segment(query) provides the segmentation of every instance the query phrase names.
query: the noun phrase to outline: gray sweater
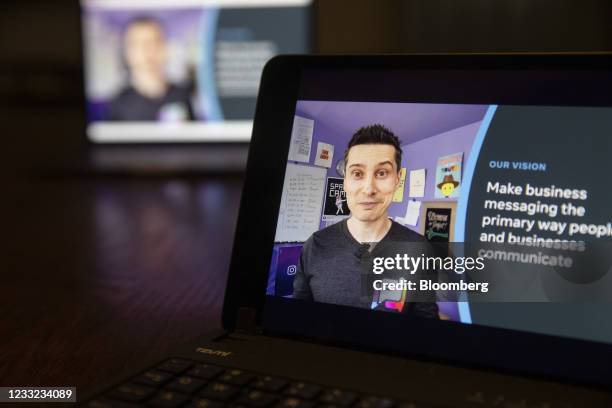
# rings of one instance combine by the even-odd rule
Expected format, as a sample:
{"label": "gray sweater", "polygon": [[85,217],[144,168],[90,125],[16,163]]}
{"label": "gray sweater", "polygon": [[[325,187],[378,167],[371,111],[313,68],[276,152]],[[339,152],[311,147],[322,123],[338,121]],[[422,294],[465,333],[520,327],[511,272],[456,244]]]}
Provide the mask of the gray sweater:
{"label": "gray sweater", "polygon": [[[360,244],[350,233],[345,220],[316,232],[304,243],[294,283],[293,298],[364,308],[371,308],[373,290],[371,283],[373,278],[372,269],[373,258],[379,256],[389,256],[398,243],[413,242],[428,246],[427,241],[422,236],[399,224],[394,221],[386,236],[369,252],[369,244]],[[438,318],[438,309],[434,297],[416,302],[407,301],[403,312],[419,317]]]}

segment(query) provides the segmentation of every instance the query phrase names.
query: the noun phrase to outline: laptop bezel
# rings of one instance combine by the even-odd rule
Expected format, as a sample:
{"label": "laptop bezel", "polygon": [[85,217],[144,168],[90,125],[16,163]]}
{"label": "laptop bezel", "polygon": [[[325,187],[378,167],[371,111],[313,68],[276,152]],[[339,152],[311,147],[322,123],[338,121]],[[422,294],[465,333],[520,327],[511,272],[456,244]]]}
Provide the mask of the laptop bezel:
{"label": "laptop bezel", "polygon": [[[587,341],[462,323],[408,319],[404,316],[326,304],[271,297],[265,295],[289,146],[292,125],[303,73],[340,71],[349,81],[351,72],[395,72],[399,75],[429,70],[433,75],[444,75],[445,71],[473,72],[486,70],[501,88],[502,73],[523,72],[554,72],[575,74],[574,80],[593,71],[612,78],[612,58],[609,54],[576,55],[416,55],[394,56],[279,56],[270,61],[264,70],[257,105],[248,162],[223,310],[223,325],[228,331],[234,328],[239,308],[251,308],[256,314],[258,323],[270,333],[349,347],[471,365],[586,384],[604,386],[612,385],[612,368],[603,363],[612,357],[612,345]],[[525,94],[518,93],[505,101],[526,104],[612,106],[612,96],[601,95],[602,85],[584,78],[582,90],[558,89],[551,95],[539,95],[536,88]],[[432,95],[440,103],[475,103],[477,99],[468,97],[448,98]],[[494,89],[479,89],[481,102],[497,103]],[[393,337],[381,329],[390,327],[394,328]],[[318,89],[319,94],[324,94],[326,89]]]}

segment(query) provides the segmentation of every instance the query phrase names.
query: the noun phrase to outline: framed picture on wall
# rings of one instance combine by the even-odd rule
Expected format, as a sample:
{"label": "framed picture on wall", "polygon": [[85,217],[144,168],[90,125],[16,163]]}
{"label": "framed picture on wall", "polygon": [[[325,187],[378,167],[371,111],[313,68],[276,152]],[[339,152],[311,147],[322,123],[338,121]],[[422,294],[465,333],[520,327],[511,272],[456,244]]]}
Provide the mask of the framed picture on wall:
{"label": "framed picture on wall", "polygon": [[428,240],[434,242],[450,242],[454,241],[454,230],[456,209],[457,205],[456,202],[423,202],[421,209],[421,229],[420,233]]}
{"label": "framed picture on wall", "polygon": [[448,198],[458,198],[460,194],[461,176],[463,153],[459,152],[445,156],[439,158],[436,169],[436,181],[435,198],[439,199]]}
{"label": "framed picture on wall", "polygon": [[344,189],[344,179],[335,177],[327,177],[326,190],[322,220],[326,222],[333,221],[338,221],[350,217],[350,211],[348,207],[346,196]]}

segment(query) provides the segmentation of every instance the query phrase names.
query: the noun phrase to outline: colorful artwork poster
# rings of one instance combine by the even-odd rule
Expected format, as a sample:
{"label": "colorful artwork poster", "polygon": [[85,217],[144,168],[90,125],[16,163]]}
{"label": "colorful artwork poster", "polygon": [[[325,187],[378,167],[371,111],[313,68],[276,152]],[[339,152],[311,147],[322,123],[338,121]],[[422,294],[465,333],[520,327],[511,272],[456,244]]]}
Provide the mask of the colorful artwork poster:
{"label": "colorful artwork poster", "polygon": [[343,187],[344,185],[344,178],[328,177],[326,184],[324,207],[322,219],[324,221],[335,221],[350,217],[350,211],[347,204],[346,195]]}
{"label": "colorful artwork poster", "polygon": [[452,209],[448,208],[427,208],[425,214],[425,237],[432,242],[449,242],[450,238],[450,232]]}
{"label": "colorful artwork poster", "polygon": [[435,192],[435,198],[458,198],[460,194],[461,176],[463,153],[456,153],[441,157],[438,160],[436,169]]}

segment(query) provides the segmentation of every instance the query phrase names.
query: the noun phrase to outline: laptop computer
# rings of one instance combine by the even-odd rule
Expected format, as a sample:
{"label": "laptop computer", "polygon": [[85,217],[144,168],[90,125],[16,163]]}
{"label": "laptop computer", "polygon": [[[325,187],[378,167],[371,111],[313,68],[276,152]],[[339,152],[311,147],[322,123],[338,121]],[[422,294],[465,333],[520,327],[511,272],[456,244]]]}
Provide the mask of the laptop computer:
{"label": "laptop computer", "polygon": [[[612,81],[612,59],[607,55],[416,55],[408,56],[280,56],[267,63],[260,86],[245,183],[223,310],[223,329],[95,393],[85,407],[126,407],[134,405],[214,407],[220,406],[495,407],[602,407],[611,406],[612,358],[610,251],[609,189],[605,189],[608,157],[612,149]],[[440,245],[445,252],[428,251]]]}

